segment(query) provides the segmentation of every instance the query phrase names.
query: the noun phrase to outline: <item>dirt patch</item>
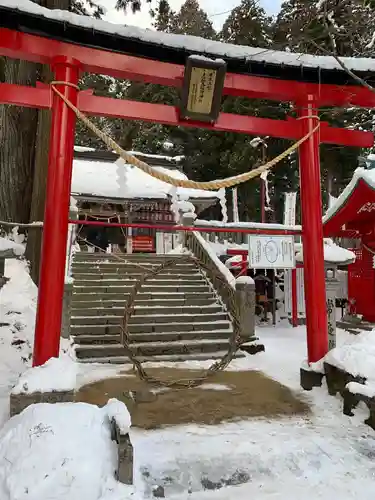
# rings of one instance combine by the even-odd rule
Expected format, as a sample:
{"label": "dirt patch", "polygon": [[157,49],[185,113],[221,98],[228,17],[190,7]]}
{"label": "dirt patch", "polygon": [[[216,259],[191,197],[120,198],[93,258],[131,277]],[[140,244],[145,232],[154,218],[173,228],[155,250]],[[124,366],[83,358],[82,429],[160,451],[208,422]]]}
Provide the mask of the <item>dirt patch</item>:
{"label": "dirt patch", "polygon": [[[257,371],[241,371],[235,372],[225,371],[213,375],[202,388],[165,390],[151,386],[143,382],[137,377],[124,376],[100,381],[82,387],[76,394],[76,400],[103,406],[110,398],[114,397],[126,403],[131,414],[134,426],[149,429],[165,426],[191,423],[202,424],[217,424],[224,421],[240,420],[257,417],[273,418],[305,414],[309,412],[308,404],[296,396],[288,388]],[[198,377],[202,372],[169,368],[149,369],[150,374],[163,380],[189,379]]]}

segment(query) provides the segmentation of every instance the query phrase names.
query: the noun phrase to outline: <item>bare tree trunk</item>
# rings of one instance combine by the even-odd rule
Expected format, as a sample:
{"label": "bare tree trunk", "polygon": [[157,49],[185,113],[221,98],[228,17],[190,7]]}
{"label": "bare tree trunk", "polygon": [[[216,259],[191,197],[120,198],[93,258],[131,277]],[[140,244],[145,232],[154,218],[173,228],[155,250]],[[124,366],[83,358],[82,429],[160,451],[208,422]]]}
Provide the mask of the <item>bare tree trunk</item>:
{"label": "bare tree trunk", "polygon": [[[0,219],[15,222],[28,222],[30,213],[35,145],[35,132],[37,121],[37,110],[12,106],[0,105]],[[6,82],[26,85],[35,83],[37,70],[35,64],[17,60],[3,59],[2,69],[0,79]]]}
{"label": "bare tree trunk", "polygon": [[[37,123],[36,134],[35,163],[34,170],[32,196],[30,214],[30,221],[43,221],[45,204],[48,165],[49,143],[51,120],[51,114],[50,110],[39,110]],[[41,252],[42,230],[29,231],[26,250],[26,256],[30,263],[30,274],[33,281],[38,285],[39,281],[39,273]],[[42,69],[42,81],[49,82],[51,73],[47,66]]]}

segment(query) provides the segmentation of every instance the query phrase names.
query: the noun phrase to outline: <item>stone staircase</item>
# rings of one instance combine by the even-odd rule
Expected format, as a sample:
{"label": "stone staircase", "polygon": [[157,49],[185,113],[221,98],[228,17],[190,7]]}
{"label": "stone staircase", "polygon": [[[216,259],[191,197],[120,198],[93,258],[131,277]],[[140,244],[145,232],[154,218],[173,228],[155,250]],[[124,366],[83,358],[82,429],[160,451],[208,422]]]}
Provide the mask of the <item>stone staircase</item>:
{"label": "stone staircase", "polygon": [[[193,261],[187,262],[177,255],[172,258],[181,259],[181,263],[175,264],[172,268],[166,269],[145,283],[136,297],[135,311],[130,319],[129,328],[132,352],[142,361],[177,361],[215,359],[221,357],[227,350],[229,337],[232,331],[232,324],[229,316],[208,279],[202,274]],[[72,265],[72,274],[74,281],[70,307],[71,320],[70,333],[74,340],[76,356],[82,362],[96,362],[125,363],[129,361],[120,342],[120,324],[123,317],[125,303],[134,284],[141,276],[144,271],[134,264],[138,264],[153,269],[172,256],[145,254],[122,255],[121,259],[126,259],[127,263],[122,262],[110,254],[104,254],[80,252],[75,254]]]}

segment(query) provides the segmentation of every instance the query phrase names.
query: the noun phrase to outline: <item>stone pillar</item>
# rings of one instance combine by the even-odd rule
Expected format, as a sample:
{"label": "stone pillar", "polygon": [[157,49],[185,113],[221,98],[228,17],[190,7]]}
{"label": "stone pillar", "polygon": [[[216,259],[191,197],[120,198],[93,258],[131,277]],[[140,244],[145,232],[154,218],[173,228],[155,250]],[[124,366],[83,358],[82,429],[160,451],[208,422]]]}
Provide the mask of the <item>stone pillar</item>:
{"label": "stone pillar", "polygon": [[64,284],[63,305],[63,309],[61,329],[61,336],[64,338],[70,338],[71,314],[71,307],[73,288],[73,282],[67,282]]}
{"label": "stone pillar", "polygon": [[237,278],[236,282],[235,299],[238,312],[239,310],[241,329],[241,338],[242,342],[249,342],[255,335],[255,284],[251,277],[245,276]]}
{"label": "stone pillar", "polygon": [[8,282],[10,278],[5,277],[5,260],[8,259],[13,258],[17,258],[17,256],[12,249],[9,249],[5,250],[0,250],[0,289]]}
{"label": "stone pillar", "polygon": [[5,258],[2,258],[0,255],[0,290],[5,285],[8,280],[5,276]]}
{"label": "stone pillar", "polygon": [[326,269],[326,295],[327,311],[328,333],[328,345],[330,350],[336,347],[336,297],[338,288],[340,284],[336,276],[336,269]]}
{"label": "stone pillar", "polygon": [[117,424],[115,419],[112,419],[111,423],[112,427],[112,439],[117,443],[118,449],[118,465],[116,473],[116,479],[120,482],[125,484],[132,485],[133,483],[133,447],[128,433],[123,434]]}
{"label": "stone pillar", "polygon": [[[181,221],[182,219],[182,225],[186,227],[190,227],[194,226],[195,216],[195,214],[189,213],[185,214],[182,214]],[[180,241],[182,245],[182,246],[187,247],[186,241],[187,241],[188,236],[188,232],[181,232],[181,237]]]}

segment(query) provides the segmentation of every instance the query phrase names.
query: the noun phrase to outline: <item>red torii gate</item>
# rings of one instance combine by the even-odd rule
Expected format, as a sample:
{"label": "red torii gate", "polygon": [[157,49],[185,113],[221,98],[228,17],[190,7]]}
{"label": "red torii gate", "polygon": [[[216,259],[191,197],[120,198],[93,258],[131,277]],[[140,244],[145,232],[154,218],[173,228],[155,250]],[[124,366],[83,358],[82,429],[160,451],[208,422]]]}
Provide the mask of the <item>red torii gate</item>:
{"label": "red torii gate", "polygon": [[[155,122],[168,125],[202,127],[217,131],[235,131],[241,133],[271,136],[297,140],[315,129],[318,118],[318,108],[322,106],[352,106],[375,107],[375,94],[362,86],[346,85],[347,75],[341,70],[327,72],[329,83],[320,83],[324,69],[317,67],[304,73],[303,68],[267,63],[248,64],[222,53],[228,64],[228,72],[225,77],[223,94],[293,102],[298,110],[299,119],[274,120],[222,113],[214,124],[180,120],[178,108],[161,104],[145,103],[94,96],[91,91],[78,91],[80,73],[87,72],[182,88],[185,68],[183,62],[188,55],[198,53],[194,49],[178,51],[172,44],[168,47],[150,42],[115,34],[106,28],[108,24],[86,18],[83,27],[78,16],[70,15],[64,19],[61,14],[31,4],[23,11],[9,6],[9,0],[0,0],[0,55],[50,65],[62,94],[87,115],[103,116]],[[39,365],[59,354],[68,218],[76,116],[48,86],[39,84],[35,87],[1,83],[0,88],[0,103],[11,104],[52,110],[52,120],[42,252],[42,260],[38,300],[33,363]],[[303,237],[305,261],[305,284],[308,360],[315,363],[326,354],[328,346],[323,249],[323,234],[320,179],[319,143],[328,143],[369,148],[373,143],[372,133],[335,128],[321,122],[321,128],[299,147]]]}

